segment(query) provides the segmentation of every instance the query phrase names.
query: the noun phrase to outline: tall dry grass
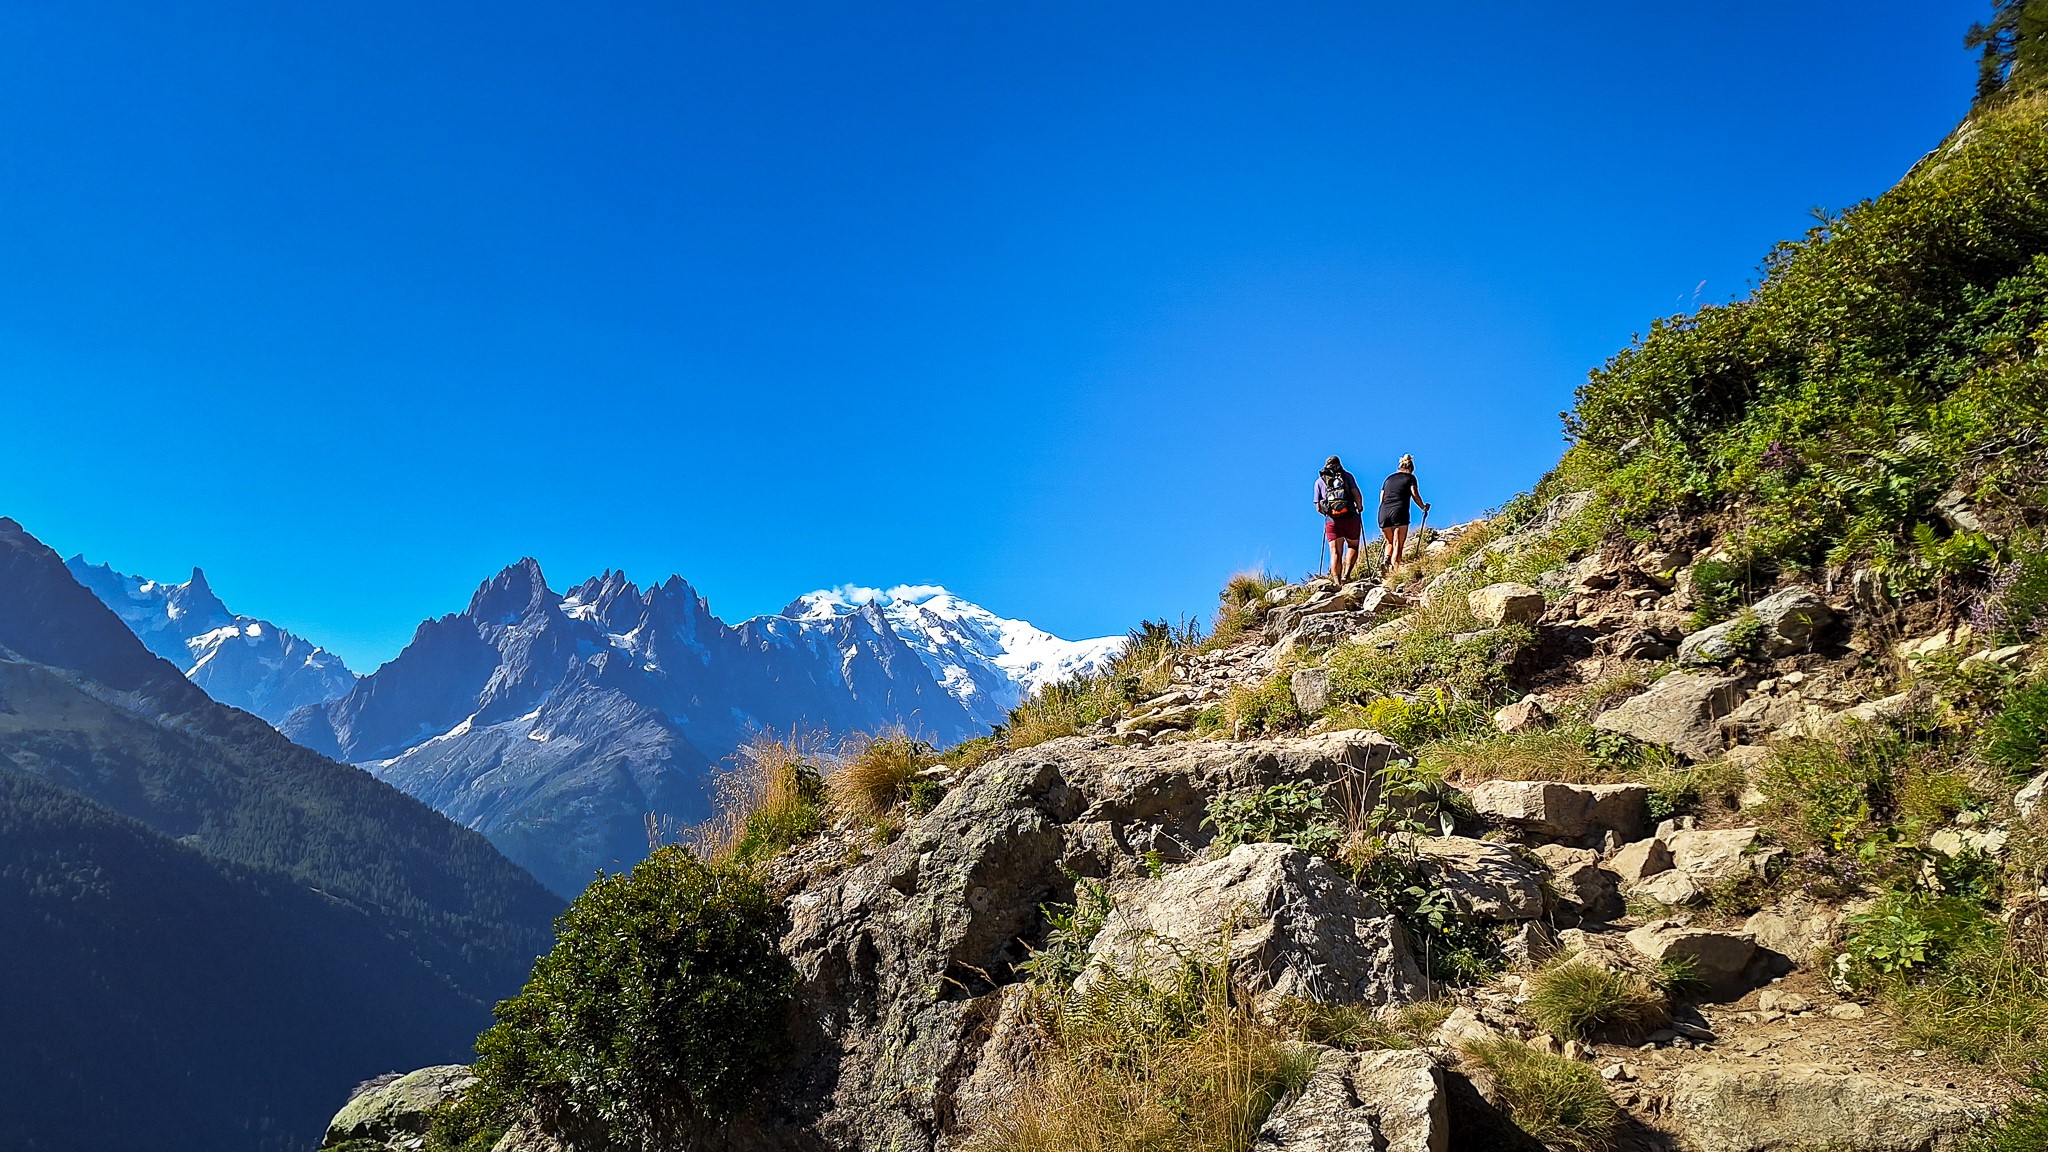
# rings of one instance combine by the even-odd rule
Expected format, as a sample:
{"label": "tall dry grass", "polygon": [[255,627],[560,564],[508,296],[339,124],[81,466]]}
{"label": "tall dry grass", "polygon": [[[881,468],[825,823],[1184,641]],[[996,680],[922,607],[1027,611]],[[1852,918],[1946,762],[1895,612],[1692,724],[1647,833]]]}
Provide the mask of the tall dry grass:
{"label": "tall dry grass", "polygon": [[825,780],[833,809],[868,824],[876,824],[911,799],[923,772],[940,762],[932,745],[913,736],[901,725],[878,733],[853,738],[841,751],[836,765]]}
{"label": "tall dry grass", "polygon": [[682,843],[705,862],[757,864],[823,828],[825,788],[818,765],[826,761],[821,740],[815,737],[761,734],[737,750],[726,769],[713,778],[715,815],[683,833]]}
{"label": "tall dry grass", "polygon": [[1004,1111],[970,1138],[969,1152],[1245,1152],[1274,1106],[1304,1085],[1314,1069],[1311,1051],[1287,1043],[1283,1033],[1258,1021],[1233,998],[1221,965],[1187,964],[1173,976],[1144,977],[1099,970],[1065,1001],[1047,1000],[1053,1040],[1031,1079],[1018,1090]]}

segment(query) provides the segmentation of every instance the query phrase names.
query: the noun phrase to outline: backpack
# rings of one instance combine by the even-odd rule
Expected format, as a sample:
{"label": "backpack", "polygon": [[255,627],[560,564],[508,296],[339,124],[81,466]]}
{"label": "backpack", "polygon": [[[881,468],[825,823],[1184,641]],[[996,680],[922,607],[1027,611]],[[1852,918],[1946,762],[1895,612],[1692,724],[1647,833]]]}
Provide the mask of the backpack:
{"label": "backpack", "polygon": [[1322,471],[1321,476],[1324,483],[1324,496],[1319,511],[1328,516],[1348,515],[1359,511],[1358,496],[1353,485],[1341,470],[1336,472]]}

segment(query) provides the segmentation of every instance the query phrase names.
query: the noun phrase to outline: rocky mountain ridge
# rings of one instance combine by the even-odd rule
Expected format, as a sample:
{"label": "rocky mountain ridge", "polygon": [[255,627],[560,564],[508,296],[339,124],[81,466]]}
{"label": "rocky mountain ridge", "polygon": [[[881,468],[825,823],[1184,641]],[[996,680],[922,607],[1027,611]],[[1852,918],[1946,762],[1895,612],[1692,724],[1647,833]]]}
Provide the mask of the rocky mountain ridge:
{"label": "rocky mountain ridge", "polygon": [[72,575],[120,617],[154,654],[172,662],[216,701],[250,712],[276,725],[297,708],[323,703],[345,694],[357,679],[338,656],[267,621],[231,612],[212,590],[200,568],[180,585],[119,573],[106,564],[92,565],[79,554],[65,562]]}
{"label": "rocky mountain ridge", "polygon": [[464,611],[422,623],[406,650],[334,701],[294,713],[281,726],[297,742],[358,765],[479,832],[562,895],[574,895],[597,871],[628,868],[648,852],[650,825],[674,830],[710,816],[714,774],[736,749],[762,732],[870,733],[897,725],[933,743],[950,744],[986,733],[1033,684],[1098,666],[1121,641],[1064,641],[933,588],[811,594],[783,613],[726,625],[680,576],[644,589],[612,570],[558,593],[550,588],[537,562],[527,558],[481,585]]}

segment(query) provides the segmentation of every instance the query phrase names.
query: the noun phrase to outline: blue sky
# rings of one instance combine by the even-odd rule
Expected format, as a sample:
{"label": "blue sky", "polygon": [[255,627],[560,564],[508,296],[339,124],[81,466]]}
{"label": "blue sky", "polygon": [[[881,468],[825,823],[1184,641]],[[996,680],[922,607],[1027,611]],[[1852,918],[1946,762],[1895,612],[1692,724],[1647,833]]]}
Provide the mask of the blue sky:
{"label": "blue sky", "polygon": [[365,669],[396,653],[421,618],[459,609],[479,580],[522,555],[538,556],[558,588],[609,566],[646,581],[679,571],[728,619],[775,609],[814,586],[931,582],[1070,636],[1121,631],[1140,618],[1205,613],[1233,568],[1312,566],[1320,535],[1307,495],[1319,460],[1338,451],[1370,482],[1408,450],[1439,521],[1470,517],[1530,484],[1561,450],[1557,416],[1586,372],[1658,316],[1741,292],[1770,243],[1889,185],[1960,117],[1975,67],[1959,41],[1984,2],[1422,5],[1418,4],[275,3],[98,4],[0,8],[0,508],[59,550],[167,579],[202,564],[229,605],[301,631]]}

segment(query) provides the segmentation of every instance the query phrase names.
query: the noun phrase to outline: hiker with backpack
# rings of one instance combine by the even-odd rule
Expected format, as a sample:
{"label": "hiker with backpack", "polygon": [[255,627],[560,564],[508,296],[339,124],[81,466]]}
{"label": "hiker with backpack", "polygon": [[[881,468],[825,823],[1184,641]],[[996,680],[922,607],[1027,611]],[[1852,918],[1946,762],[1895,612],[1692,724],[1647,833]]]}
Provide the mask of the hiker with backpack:
{"label": "hiker with backpack", "polygon": [[1423,509],[1425,521],[1431,505],[1421,499],[1414,471],[1413,456],[1405,453],[1399,460],[1396,471],[1388,476],[1383,483],[1377,520],[1384,536],[1382,576],[1392,576],[1405,552],[1410,520],[1409,506],[1411,501]]}
{"label": "hiker with backpack", "polygon": [[1316,511],[1326,517],[1325,537],[1331,548],[1331,578],[1340,585],[1348,581],[1359,559],[1362,533],[1362,504],[1359,486],[1354,476],[1343,467],[1337,455],[1328,458],[1315,483],[1314,498]]}

